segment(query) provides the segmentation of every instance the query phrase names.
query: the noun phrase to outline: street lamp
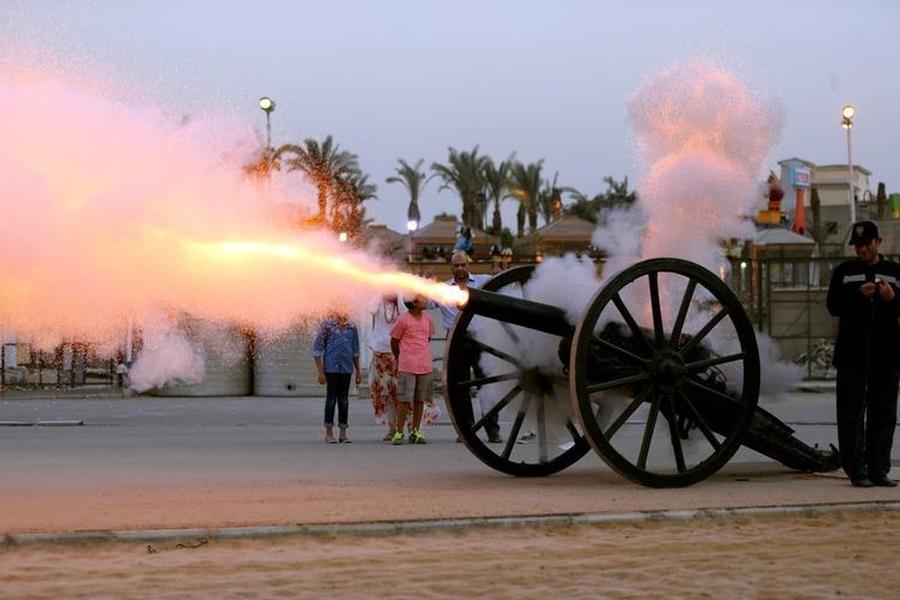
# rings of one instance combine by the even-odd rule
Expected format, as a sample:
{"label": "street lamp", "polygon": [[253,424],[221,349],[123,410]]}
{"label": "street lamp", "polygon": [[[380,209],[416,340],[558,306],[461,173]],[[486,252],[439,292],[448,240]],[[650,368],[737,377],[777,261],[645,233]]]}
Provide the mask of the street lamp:
{"label": "street lamp", "polygon": [[407,247],[407,261],[411,263],[414,257],[412,235],[418,229],[421,218],[420,212],[416,201],[411,199],[408,209],[407,215],[408,219],[407,224],[407,237],[406,241]]}
{"label": "street lamp", "polygon": [[853,126],[853,120],[855,116],[855,108],[851,105],[845,105],[842,110],[842,126],[847,132],[848,173],[848,194],[850,206],[850,218],[851,224],[856,223],[856,215],[855,196],[853,190],[853,170],[851,144],[851,130]]}
{"label": "street lamp", "polygon": [[263,96],[258,100],[258,107],[266,113],[267,135],[267,150],[271,149],[271,130],[270,115],[275,109],[275,103],[271,98]]}

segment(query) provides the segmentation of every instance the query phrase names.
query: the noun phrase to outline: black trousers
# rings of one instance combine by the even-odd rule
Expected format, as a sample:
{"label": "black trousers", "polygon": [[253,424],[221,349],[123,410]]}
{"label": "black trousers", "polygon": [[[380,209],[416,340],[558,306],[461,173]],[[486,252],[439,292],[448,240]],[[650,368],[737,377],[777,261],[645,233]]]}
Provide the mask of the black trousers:
{"label": "black trousers", "polygon": [[[465,355],[469,360],[470,364],[470,368],[473,373],[475,378],[482,378],[486,376],[479,364],[482,352],[478,347],[473,344],[468,344],[469,348]],[[488,435],[492,437],[499,436],[500,431],[499,420],[499,413],[495,413],[494,415],[485,421],[484,427]]]}
{"label": "black trousers", "polygon": [[900,377],[900,370],[893,368],[873,369],[868,379],[868,395],[865,390],[866,379],[863,370],[839,368],[837,373],[836,406],[839,444],[842,468],[852,480],[865,477],[880,478],[887,476],[891,467],[891,451],[897,420],[898,381]]}
{"label": "black trousers", "polygon": [[337,405],[338,413],[338,423],[339,427],[348,427],[349,392],[351,373],[330,373],[326,372],[326,398],[324,420],[326,426],[333,426],[334,422],[334,417],[335,405]]}

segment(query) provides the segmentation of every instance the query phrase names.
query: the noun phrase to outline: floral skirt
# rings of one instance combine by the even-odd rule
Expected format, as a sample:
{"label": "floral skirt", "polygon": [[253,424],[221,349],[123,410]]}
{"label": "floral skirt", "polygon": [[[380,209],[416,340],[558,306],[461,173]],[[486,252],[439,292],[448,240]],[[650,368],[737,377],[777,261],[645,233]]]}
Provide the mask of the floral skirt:
{"label": "floral skirt", "polygon": [[[392,353],[381,353],[375,352],[369,369],[370,391],[375,423],[379,425],[391,426],[396,418],[395,405],[397,397],[397,378],[395,372],[396,360]],[[424,406],[422,421],[422,425],[429,425],[437,421],[442,414],[433,397]],[[407,419],[407,428],[409,428],[412,417],[411,411]]]}

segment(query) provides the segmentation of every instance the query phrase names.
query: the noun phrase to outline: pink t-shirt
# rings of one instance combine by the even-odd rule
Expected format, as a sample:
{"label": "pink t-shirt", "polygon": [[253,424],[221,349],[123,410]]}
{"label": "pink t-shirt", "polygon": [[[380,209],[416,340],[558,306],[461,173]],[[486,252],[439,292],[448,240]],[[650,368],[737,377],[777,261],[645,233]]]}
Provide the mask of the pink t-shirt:
{"label": "pink t-shirt", "polygon": [[407,312],[399,316],[391,331],[391,337],[399,341],[400,351],[398,361],[398,372],[418,374],[430,373],[433,369],[431,351],[429,345],[429,339],[435,332],[433,322],[429,315],[423,312],[418,320],[412,314]]}

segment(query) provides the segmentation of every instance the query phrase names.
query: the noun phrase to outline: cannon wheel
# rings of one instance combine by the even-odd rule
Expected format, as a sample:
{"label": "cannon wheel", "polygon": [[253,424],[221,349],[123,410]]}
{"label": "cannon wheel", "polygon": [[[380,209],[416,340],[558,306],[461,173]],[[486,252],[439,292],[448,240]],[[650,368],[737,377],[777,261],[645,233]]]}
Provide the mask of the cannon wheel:
{"label": "cannon wheel", "polygon": [[[715,473],[732,457],[742,443],[758,403],[760,367],[754,329],[738,298],[719,278],[701,266],[680,259],[660,258],[641,262],[614,276],[592,299],[576,331],[571,349],[570,390],[573,408],[592,447],[610,467],[632,481],[651,487],[678,487],[690,485]],[[720,326],[739,350],[721,357],[708,353],[700,360],[696,356],[701,342]],[[725,392],[724,385],[713,385],[710,373],[722,367],[742,371],[741,389]],[[617,321],[632,343],[624,344],[602,338],[599,332],[610,320]],[[707,311],[694,313],[696,323],[706,323],[693,334],[682,334],[689,314],[701,301]],[[615,356],[619,370],[603,370],[591,356],[599,351],[605,356]],[[669,306],[679,306],[664,318],[660,290],[672,295]],[[719,415],[728,415],[715,425],[705,421],[701,413],[710,409]],[[642,304],[629,307],[626,298],[639,296],[646,292]],[[633,315],[645,316],[653,325],[643,330]],[[639,409],[644,411],[644,422],[633,423]],[[697,434],[689,443],[687,431]]]}
{"label": "cannon wheel", "polygon": [[[571,420],[564,424],[572,440],[563,448],[548,441],[547,427],[541,425],[551,418],[544,409],[549,396],[523,391],[534,387],[522,380],[534,375],[523,371],[517,358],[502,351],[472,340],[466,334],[474,315],[470,309],[462,308],[446,342],[444,360],[444,389],[448,410],[457,433],[470,451],[482,461],[494,469],[515,476],[546,476],[560,471],[575,463],[590,450],[590,446]],[[488,444],[484,439],[484,418],[473,409],[473,392],[476,385],[488,386],[516,380],[515,386],[499,400],[492,411],[499,411],[505,406],[520,406],[516,418],[503,444]],[[481,381],[474,379],[467,356],[474,349],[489,353],[510,364],[511,374],[497,381]],[[496,292],[511,286],[522,286],[530,277],[534,269],[533,265],[509,269],[497,275],[484,285],[483,289]],[[537,424],[536,439],[525,447],[517,442],[522,431],[522,424],[529,414],[535,417]],[[502,323],[513,340],[516,334],[508,324]],[[538,457],[529,456],[523,459],[525,449],[533,454],[536,448]]]}

